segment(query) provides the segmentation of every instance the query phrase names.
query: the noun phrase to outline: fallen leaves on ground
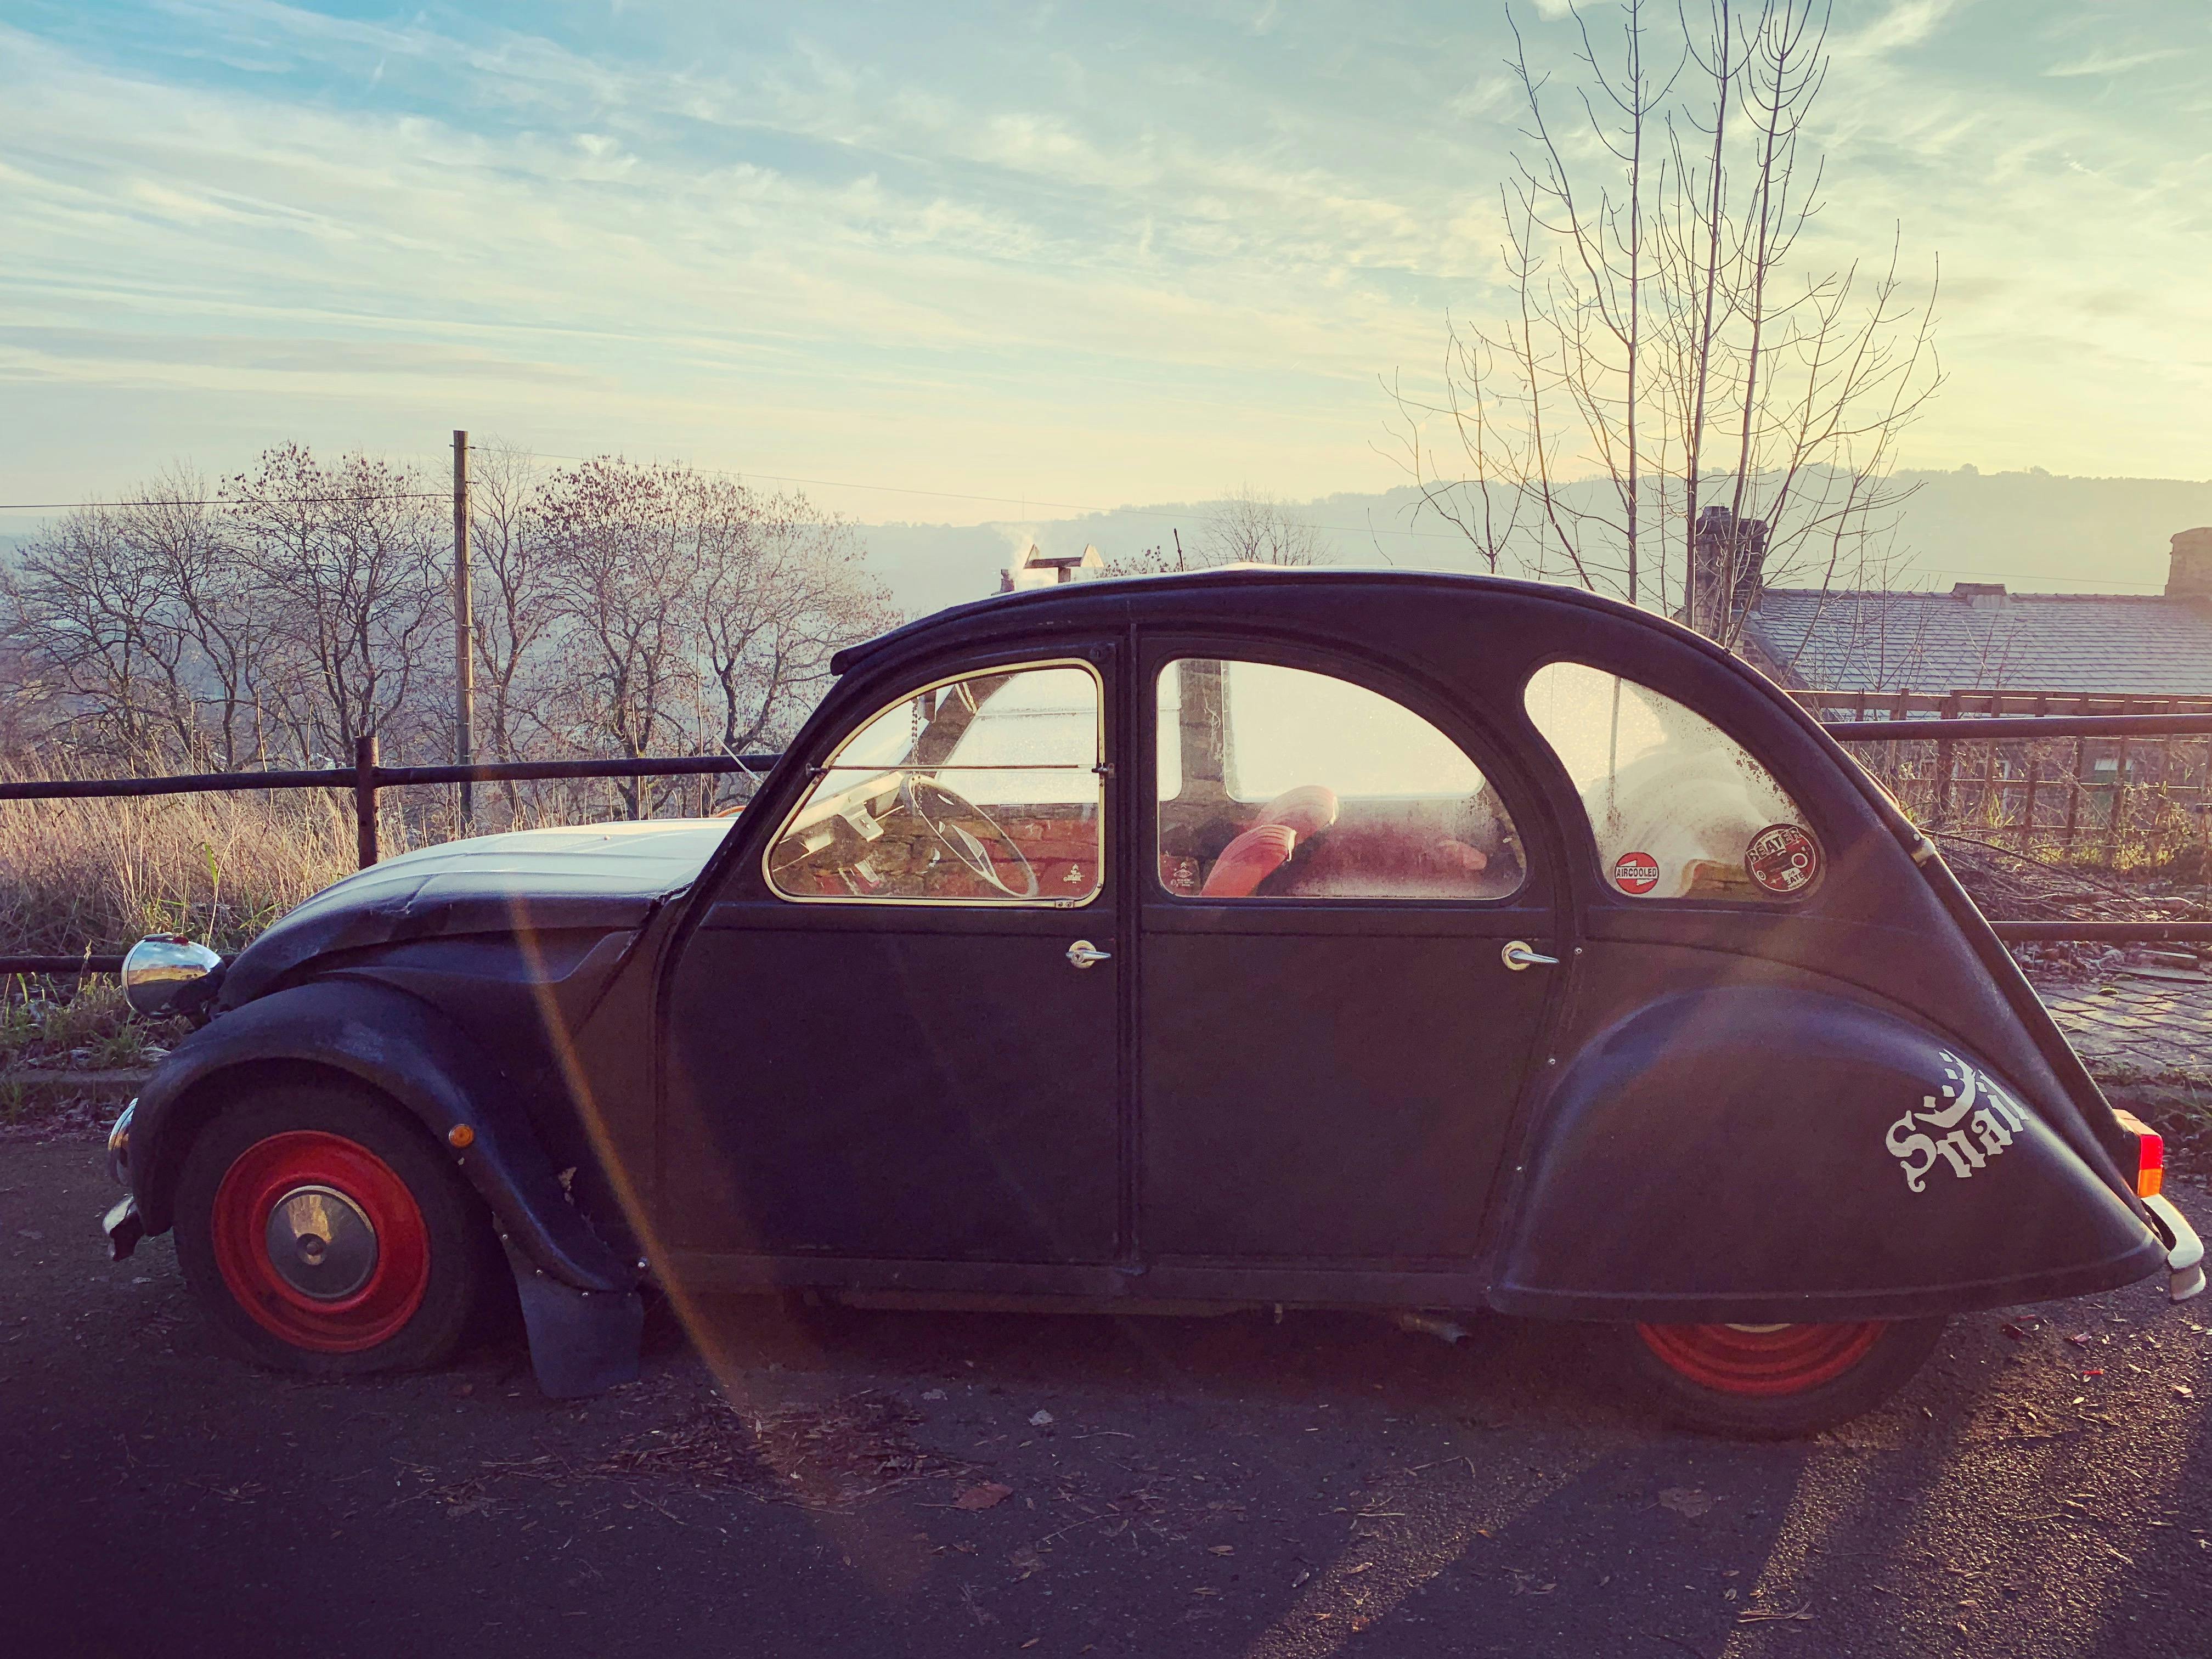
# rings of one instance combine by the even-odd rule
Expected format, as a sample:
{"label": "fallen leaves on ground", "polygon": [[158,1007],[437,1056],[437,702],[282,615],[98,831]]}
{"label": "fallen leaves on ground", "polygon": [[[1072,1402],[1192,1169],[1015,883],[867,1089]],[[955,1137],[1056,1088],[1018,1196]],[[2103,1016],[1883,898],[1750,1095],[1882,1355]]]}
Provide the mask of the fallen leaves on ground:
{"label": "fallen leaves on ground", "polygon": [[985,1481],[963,1490],[955,1498],[952,1505],[955,1509],[971,1511],[987,1510],[995,1506],[1012,1494],[1012,1488],[998,1482]]}
{"label": "fallen leaves on ground", "polygon": [[[428,1495],[460,1512],[483,1512],[495,1507],[489,1485],[505,1477],[566,1486],[592,1481],[675,1483],[741,1488],[761,1500],[844,1513],[924,1480],[969,1474],[973,1467],[921,1448],[908,1431],[920,1416],[892,1395],[868,1389],[819,1405],[798,1405],[771,1411],[741,1408],[716,1397],[700,1402],[670,1425],[634,1434],[597,1459],[584,1462],[554,1455],[487,1462],[474,1476],[438,1486]],[[957,1508],[988,1507],[956,1500]]]}

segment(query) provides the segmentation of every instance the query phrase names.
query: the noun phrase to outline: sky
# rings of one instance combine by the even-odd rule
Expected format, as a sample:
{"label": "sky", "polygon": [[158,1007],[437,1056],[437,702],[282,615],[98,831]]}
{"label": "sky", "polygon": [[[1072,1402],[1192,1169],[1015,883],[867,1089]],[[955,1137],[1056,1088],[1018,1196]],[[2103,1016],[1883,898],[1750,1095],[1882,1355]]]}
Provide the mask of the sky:
{"label": "sky", "polygon": [[[544,0],[409,7],[243,0],[0,0],[0,503],[88,499],[184,460],[221,473],[281,439],[435,459],[457,426],[553,455],[623,452],[792,479],[858,519],[968,521],[1216,495],[1240,483],[1300,499],[1399,484],[1379,377],[1432,372],[1446,315],[1484,316],[1501,304],[1494,197],[1513,137],[1503,6],[1488,0],[1188,0],[1006,5]],[[1908,465],[2195,479],[2211,477],[2212,6],[2189,0],[1837,0],[1833,68],[1818,120],[1828,181],[1816,252],[1879,256],[1899,231],[1917,281],[1941,261],[1946,389],[1904,450]],[[1565,65],[1574,0],[1516,3],[1536,58]]]}

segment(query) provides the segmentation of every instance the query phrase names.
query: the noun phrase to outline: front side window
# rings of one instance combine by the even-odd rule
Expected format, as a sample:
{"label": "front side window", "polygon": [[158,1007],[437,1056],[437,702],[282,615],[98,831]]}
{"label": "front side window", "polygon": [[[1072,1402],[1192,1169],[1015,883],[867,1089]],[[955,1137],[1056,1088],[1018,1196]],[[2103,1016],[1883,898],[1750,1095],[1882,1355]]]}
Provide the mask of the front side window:
{"label": "front side window", "polygon": [[1580,663],[1558,661],[1532,675],[1525,696],[1530,718],[1559,757],[1589,815],[1606,879],[1617,892],[1644,898],[1786,899],[1808,893],[1821,875],[1821,851],[1802,811],[1762,764],[1711,722],[1648,687]]}
{"label": "front side window", "polygon": [[1103,860],[1101,691],[1097,672],[1083,663],[1054,663],[970,675],[925,688],[881,711],[839,746],[771,848],[766,866],[773,890],[792,899],[1079,905],[1100,891]]}
{"label": "front side window", "polygon": [[1159,880],[1170,893],[1215,902],[1250,897],[1497,899],[1517,891],[1523,876],[1521,847],[1504,806],[1467,754],[1429,722],[1387,696],[1328,675],[1250,661],[1189,658],[1167,663],[1157,684]]}

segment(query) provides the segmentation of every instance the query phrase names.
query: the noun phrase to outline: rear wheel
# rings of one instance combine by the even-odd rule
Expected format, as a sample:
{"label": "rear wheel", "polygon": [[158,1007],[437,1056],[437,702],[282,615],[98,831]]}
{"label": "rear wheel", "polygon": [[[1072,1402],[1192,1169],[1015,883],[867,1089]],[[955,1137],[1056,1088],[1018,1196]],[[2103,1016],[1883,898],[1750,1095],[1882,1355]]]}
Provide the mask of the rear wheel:
{"label": "rear wheel", "polygon": [[1916,1373],[1941,1338],[1948,1321],[1937,1317],[1916,1320],[1815,1324],[1634,1325],[1617,1328],[1631,1369],[1653,1394],[1671,1420],[1708,1432],[1750,1438],[1780,1439],[1805,1436],[1856,1417],[1887,1400]]}
{"label": "rear wheel", "polygon": [[195,1141],[180,1176],[175,1222],[179,1255],[188,1284],[227,1346],[256,1363],[324,1376],[434,1365],[449,1357],[468,1330],[495,1280],[495,1243],[481,1202],[418,1124],[380,1096],[344,1084],[305,1081],[258,1089],[211,1121]]}

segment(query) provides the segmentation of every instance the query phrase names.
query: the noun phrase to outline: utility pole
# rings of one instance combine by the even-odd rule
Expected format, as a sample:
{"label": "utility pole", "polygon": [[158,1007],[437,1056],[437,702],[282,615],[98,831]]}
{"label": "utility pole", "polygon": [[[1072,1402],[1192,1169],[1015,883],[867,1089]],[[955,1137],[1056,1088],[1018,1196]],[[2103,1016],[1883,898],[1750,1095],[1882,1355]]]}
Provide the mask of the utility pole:
{"label": "utility pole", "polygon": [[[474,682],[472,605],[470,564],[469,453],[467,431],[456,429],[453,435],[453,595],[455,632],[456,719],[455,764],[462,766],[472,765]],[[465,779],[458,785],[460,823],[465,834],[473,828],[473,787]]]}

